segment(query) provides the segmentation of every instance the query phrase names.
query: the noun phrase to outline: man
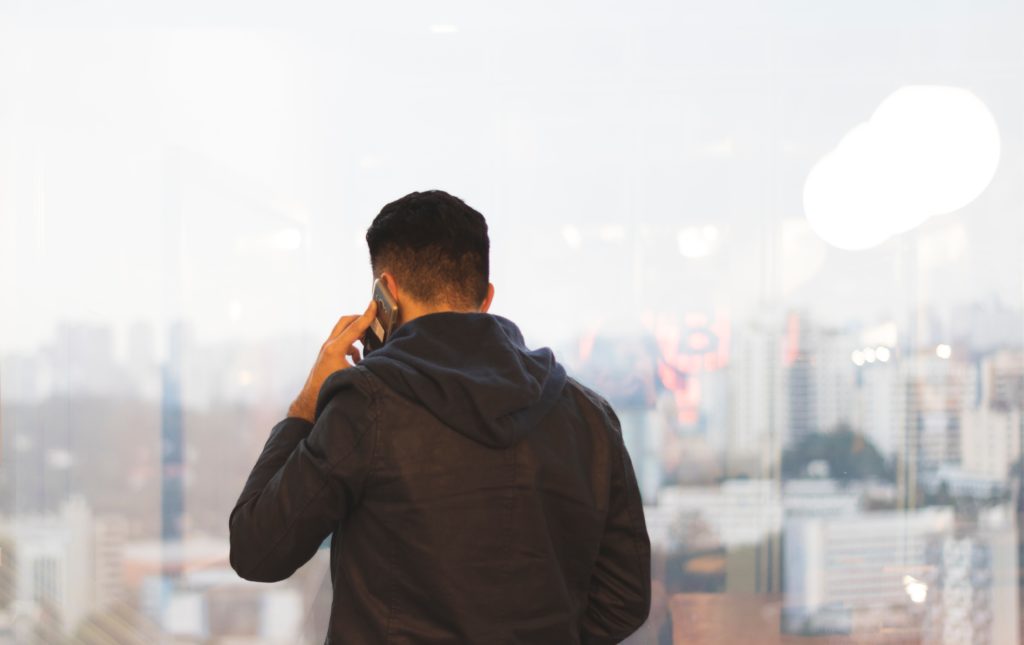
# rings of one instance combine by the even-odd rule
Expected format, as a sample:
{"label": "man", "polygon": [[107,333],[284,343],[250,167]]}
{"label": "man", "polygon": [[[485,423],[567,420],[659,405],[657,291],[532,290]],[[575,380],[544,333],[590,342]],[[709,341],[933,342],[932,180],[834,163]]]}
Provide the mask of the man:
{"label": "man", "polygon": [[406,644],[477,643],[489,645],[520,644],[619,643],[647,620],[650,604],[650,547],[638,488],[616,414],[601,396],[568,377],[549,348],[528,349],[515,323],[487,312],[495,291],[489,280],[489,242],[485,218],[456,197],[437,190],[413,193],[385,206],[366,232],[374,278],[380,278],[398,305],[399,324],[385,344],[361,359],[353,343],[362,337],[376,313],[373,301],[362,315],[342,317],[323,346],[302,392],[272,431],[229,519],[231,566],[245,579],[268,582],[289,578],[331,533],[330,567],[334,594],[326,643]]}

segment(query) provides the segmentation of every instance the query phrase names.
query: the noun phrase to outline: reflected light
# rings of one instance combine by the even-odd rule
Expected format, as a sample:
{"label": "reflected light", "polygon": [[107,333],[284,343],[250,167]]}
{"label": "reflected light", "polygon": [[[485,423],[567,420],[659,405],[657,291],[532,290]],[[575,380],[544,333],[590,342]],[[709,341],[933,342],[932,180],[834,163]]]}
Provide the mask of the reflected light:
{"label": "reflected light", "polygon": [[952,350],[950,345],[946,344],[940,344],[936,347],[935,352],[938,357],[942,359],[949,359],[951,356]]}
{"label": "reflected light", "polygon": [[835,149],[824,155],[810,171],[804,184],[803,199],[805,214],[814,232],[831,245],[848,251],[872,248],[892,236],[913,229],[932,216],[952,212],[969,204],[985,190],[995,173],[1000,158],[1000,139],[996,121],[986,105],[967,89],[945,86],[906,86],[892,93],[881,102],[868,122],[856,125],[844,136]]}
{"label": "reflected light", "polygon": [[881,362],[887,362],[891,355],[889,348],[882,346],[876,348],[875,353],[877,359]]}
{"label": "reflected light", "polygon": [[865,359],[862,350],[854,350],[851,355],[851,359],[854,364],[858,366],[864,365]]}
{"label": "reflected light", "polygon": [[918,604],[925,602],[928,591],[928,585],[924,582],[910,575],[905,575],[903,579],[903,584],[906,592],[911,601]]}
{"label": "reflected light", "polygon": [[874,348],[865,348],[863,351],[864,360],[869,363],[875,362],[876,358],[876,354]]}
{"label": "reflected light", "polygon": [[571,225],[567,225],[562,227],[562,235],[568,245],[572,248],[580,248],[582,241],[582,235],[577,227]]}

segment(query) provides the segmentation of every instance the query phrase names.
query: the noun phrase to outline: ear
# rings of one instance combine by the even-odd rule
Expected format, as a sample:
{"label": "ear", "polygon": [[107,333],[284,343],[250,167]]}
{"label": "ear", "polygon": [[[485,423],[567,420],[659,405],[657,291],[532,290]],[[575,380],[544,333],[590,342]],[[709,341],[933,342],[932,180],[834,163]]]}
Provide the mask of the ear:
{"label": "ear", "polygon": [[398,286],[394,276],[389,272],[385,271],[381,273],[380,279],[392,297],[397,302],[399,302],[398,291]]}
{"label": "ear", "polygon": [[494,293],[494,285],[491,283],[488,284],[487,294],[480,308],[480,313],[486,313],[488,310],[493,299]]}

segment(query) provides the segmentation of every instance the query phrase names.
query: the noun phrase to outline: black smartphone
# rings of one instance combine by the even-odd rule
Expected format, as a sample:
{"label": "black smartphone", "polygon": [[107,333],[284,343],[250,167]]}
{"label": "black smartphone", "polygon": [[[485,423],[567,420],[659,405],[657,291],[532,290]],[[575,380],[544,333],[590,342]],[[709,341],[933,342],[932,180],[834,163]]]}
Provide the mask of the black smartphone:
{"label": "black smartphone", "polygon": [[383,345],[390,336],[398,320],[398,305],[380,279],[374,279],[372,297],[377,302],[375,318],[366,331],[362,340],[364,356]]}

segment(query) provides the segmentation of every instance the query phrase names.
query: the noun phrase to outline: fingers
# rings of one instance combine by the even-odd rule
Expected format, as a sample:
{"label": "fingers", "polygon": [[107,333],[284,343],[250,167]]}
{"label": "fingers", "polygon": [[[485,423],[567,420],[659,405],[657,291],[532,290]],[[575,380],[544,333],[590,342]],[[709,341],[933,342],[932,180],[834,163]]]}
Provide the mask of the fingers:
{"label": "fingers", "polygon": [[376,302],[372,300],[369,305],[362,315],[355,317],[341,332],[338,337],[338,341],[347,346],[360,339],[371,324],[374,318],[376,311]]}
{"label": "fingers", "polygon": [[352,360],[352,365],[361,361],[361,355],[358,348],[351,343],[346,345],[341,337],[329,340],[325,343],[322,350],[322,356],[331,356],[335,364],[346,356]]}
{"label": "fingers", "polygon": [[341,317],[335,325],[327,340],[329,341],[335,339],[346,327],[359,317],[358,315],[347,315]]}
{"label": "fingers", "polygon": [[340,318],[332,330],[327,342],[329,342],[340,339],[342,335],[349,331],[349,327],[358,323],[358,327],[354,330],[356,338],[360,337],[365,330],[371,323],[376,312],[376,302],[372,299],[369,305],[362,315],[347,315]]}
{"label": "fingers", "polygon": [[352,359],[353,363],[359,363],[361,359],[360,352],[354,345],[350,345],[346,351],[346,355]]}
{"label": "fingers", "polygon": [[371,300],[370,304],[362,315],[344,315],[336,324],[330,336],[322,345],[322,349],[351,355],[349,350],[354,342],[361,339],[373,320],[376,312],[376,302]]}

